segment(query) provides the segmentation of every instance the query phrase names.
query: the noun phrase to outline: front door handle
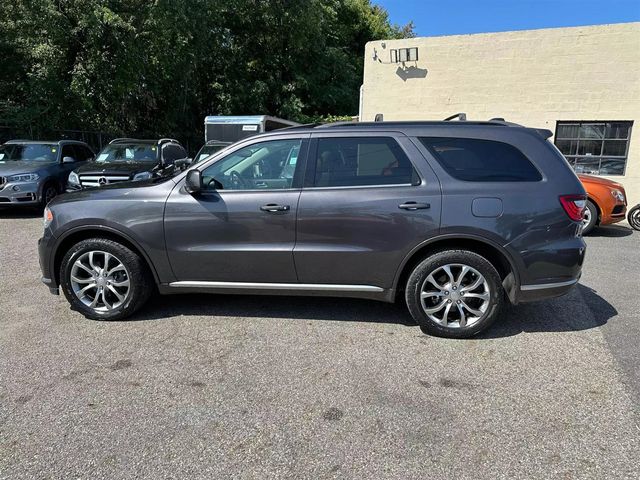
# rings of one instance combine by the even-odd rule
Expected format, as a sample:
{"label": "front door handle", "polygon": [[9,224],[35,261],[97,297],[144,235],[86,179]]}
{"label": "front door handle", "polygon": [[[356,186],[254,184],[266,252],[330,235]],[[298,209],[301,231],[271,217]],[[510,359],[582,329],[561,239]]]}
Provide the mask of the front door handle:
{"label": "front door handle", "polygon": [[285,212],[290,210],[290,206],[288,205],[267,204],[260,207],[260,210],[267,212]]}
{"label": "front door handle", "polygon": [[426,203],[420,203],[413,201],[409,201],[399,205],[398,208],[406,210],[411,210],[428,209],[430,208],[430,204]]}

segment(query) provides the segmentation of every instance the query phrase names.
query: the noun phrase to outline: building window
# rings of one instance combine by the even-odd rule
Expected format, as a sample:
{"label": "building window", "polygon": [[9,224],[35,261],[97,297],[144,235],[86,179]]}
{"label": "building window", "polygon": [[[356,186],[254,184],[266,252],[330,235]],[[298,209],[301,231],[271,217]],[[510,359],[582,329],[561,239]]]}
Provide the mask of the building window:
{"label": "building window", "polygon": [[624,175],[632,126],[633,122],[629,121],[558,121],[556,126],[555,143],[557,147],[567,159],[577,173],[583,173],[599,175]]}
{"label": "building window", "polygon": [[391,63],[398,63],[411,62],[418,61],[418,49],[414,47],[415,48],[391,49],[390,52],[390,59]]}

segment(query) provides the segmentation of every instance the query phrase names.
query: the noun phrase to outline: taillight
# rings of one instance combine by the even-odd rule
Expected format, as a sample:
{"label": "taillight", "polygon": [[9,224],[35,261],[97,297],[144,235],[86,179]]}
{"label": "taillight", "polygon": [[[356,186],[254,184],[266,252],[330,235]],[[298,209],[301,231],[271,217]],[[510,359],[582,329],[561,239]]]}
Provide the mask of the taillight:
{"label": "taillight", "polygon": [[559,199],[565,211],[571,220],[579,222],[583,220],[584,213],[586,206],[586,195],[563,195],[559,197]]}

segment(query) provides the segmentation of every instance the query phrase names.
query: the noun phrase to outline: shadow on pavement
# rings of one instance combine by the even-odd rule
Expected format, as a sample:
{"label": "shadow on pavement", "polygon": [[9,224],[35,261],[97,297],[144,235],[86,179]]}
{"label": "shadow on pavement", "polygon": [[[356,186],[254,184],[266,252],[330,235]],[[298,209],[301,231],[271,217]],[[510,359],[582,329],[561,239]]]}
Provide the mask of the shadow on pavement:
{"label": "shadow on pavement", "polygon": [[189,316],[213,316],[298,319],[303,320],[347,321],[396,324],[411,326],[416,326],[405,306],[374,301],[344,298],[305,297],[297,296],[265,296],[198,294],[167,295],[155,295],[143,309],[132,317],[131,321],[160,319],[182,315]]}
{"label": "shadow on pavement", "polygon": [[[345,321],[395,324],[407,326],[417,326],[403,304],[388,304],[374,301],[340,298],[228,295],[185,294],[187,295],[154,296],[142,310],[128,321],[156,320],[178,316],[220,316],[244,318],[277,318],[330,321]],[[503,314],[490,329],[474,338],[483,339],[508,337],[523,333],[580,331],[599,327],[617,314],[617,310],[594,290],[579,284],[571,293],[563,297],[540,302],[505,307]]]}
{"label": "shadow on pavement", "polygon": [[0,205],[0,219],[4,218],[21,219],[26,219],[37,218],[42,217],[43,213],[41,209],[35,207],[13,206],[9,207]]}
{"label": "shadow on pavement", "polygon": [[633,234],[634,230],[629,227],[624,226],[620,225],[609,225],[596,228],[584,237],[587,239],[590,237],[608,237],[612,238],[621,237],[625,237]]}
{"label": "shadow on pavement", "polygon": [[523,304],[515,306],[508,305],[502,318],[497,320],[495,324],[487,331],[478,335],[477,339],[508,337],[522,333],[551,332],[562,332],[581,331],[599,327],[606,324],[608,320],[618,314],[617,310],[594,290],[579,283],[578,286],[565,296],[543,301]]}

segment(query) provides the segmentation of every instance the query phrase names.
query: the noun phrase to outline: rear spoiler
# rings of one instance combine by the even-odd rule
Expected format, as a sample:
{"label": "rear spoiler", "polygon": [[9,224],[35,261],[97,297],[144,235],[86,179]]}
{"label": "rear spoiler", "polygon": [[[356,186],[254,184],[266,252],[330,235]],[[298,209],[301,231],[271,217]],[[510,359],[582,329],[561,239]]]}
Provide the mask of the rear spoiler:
{"label": "rear spoiler", "polygon": [[553,136],[553,134],[550,130],[546,129],[537,129],[535,128],[531,130],[533,130],[543,137],[546,140]]}

